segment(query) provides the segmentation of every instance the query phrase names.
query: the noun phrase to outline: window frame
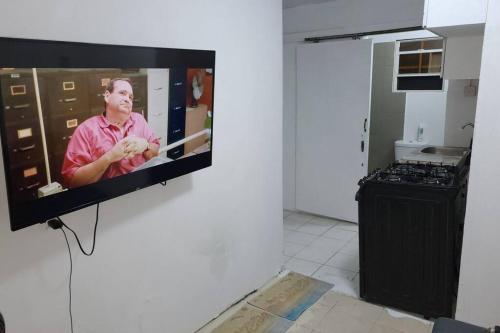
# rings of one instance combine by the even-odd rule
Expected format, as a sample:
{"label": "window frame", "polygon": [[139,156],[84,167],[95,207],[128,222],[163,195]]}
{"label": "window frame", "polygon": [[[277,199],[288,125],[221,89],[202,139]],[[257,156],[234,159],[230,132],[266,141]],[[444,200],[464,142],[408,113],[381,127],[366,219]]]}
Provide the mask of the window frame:
{"label": "window frame", "polygon": [[[429,38],[425,38],[411,39],[399,40],[395,41],[394,56],[393,77],[392,90],[394,93],[415,92],[434,92],[445,91],[445,87],[446,85],[443,76],[445,60],[445,54],[446,42],[445,38],[441,37],[433,37]],[[418,55],[430,53],[438,53],[441,52],[441,63],[440,72],[430,73],[399,73],[400,55],[411,54],[418,54]],[[398,90],[398,79],[401,77],[432,77],[434,76],[438,76],[443,80],[441,89],[436,89],[422,90],[418,89],[410,90]],[[442,40],[443,44],[441,49],[421,49],[410,51],[400,51],[401,43],[417,42],[424,41],[428,41],[431,40]]]}

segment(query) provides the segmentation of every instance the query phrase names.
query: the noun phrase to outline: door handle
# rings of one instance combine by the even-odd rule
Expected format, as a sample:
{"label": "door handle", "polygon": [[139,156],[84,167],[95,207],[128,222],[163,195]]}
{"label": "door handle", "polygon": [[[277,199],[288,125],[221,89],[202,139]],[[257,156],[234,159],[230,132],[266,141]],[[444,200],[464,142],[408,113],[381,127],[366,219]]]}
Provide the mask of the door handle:
{"label": "door handle", "polygon": [[39,182],[26,186],[26,189],[32,189],[40,185],[40,182]]}
{"label": "door handle", "polygon": [[363,124],[364,132],[368,131],[367,130],[367,126],[366,128],[367,124],[367,118],[365,118],[364,121],[364,126]]}
{"label": "door handle", "polygon": [[31,105],[29,103],[28,104],[16,105],[12,107],[15,109],[22,109],[27,108]]}
{"label": "door handle", "polygon": [[33,149],[36,147],[36,144],[32,144],[34,145],[24,147],[20,147],[19,150],[23,152],[26,151]]}
{"label": "door handle", "polygon": [[361,146],[360,149],[361,147],[361,152],[364,152],[364,149],[365,143],[363,139],[361,142]]}

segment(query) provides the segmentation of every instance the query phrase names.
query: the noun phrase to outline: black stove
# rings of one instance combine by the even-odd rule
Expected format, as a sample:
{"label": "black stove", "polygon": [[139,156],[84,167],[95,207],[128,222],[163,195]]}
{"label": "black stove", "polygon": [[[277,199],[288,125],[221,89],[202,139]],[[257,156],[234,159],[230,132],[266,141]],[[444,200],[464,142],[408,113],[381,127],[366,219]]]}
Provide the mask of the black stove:
{"label": "black stove", "polygon": [[455,167],[445,165],[423,164],[399,163],[394,163],[384,170],[377,170],[370,178],[375,181],[393,183],[416,184],[420,184],[440,186],[453,186],[455,179]]}
{"label": "black stove", "polygon": [[367,301],[394,307],[431,317],[449,317],[453,315],[453,301],[457,291],[459,271],[462,233],[465,207],[466,180],[463,170],[454,166],[437,164],[393,163],[383,170],[377,169],[359,181],[360,188],[356,196],[359,212],[360,280],[360,296]]}

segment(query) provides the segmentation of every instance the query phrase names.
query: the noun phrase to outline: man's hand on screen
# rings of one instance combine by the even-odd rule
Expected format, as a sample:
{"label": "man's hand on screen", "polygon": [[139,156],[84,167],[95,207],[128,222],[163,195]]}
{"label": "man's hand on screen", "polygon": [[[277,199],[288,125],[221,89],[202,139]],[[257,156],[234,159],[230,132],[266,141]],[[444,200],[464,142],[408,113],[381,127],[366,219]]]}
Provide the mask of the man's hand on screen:
{"label": "man's hand on screen", "polygon": [[128,145],[126,138],[125,138],[116,143],[114,147],[109,151],[106,153],[111,163],[116,162],[122,159],[128,155],[127,149]]}
{"label": "man's hand on screen", "polygon": [[126,146],[127,158],[131,158],[136,155],[138,154],[142,154],[144,151],[148,149],[148,142],[146,139],[134,136],[130,136],[130,137],[125,138],[126,142]]}

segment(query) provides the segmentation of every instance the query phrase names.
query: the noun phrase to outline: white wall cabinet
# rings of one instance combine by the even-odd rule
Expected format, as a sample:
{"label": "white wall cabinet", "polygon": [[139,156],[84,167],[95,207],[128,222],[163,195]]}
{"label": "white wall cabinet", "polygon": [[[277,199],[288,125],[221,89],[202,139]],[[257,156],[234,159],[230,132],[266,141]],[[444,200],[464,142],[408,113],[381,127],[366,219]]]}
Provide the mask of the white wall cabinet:
{"label": "white wall cabinet", "polygon": [[426,0],[423,24],[424,27],[443,36],[447,36],[473,34],[482,33],[486,20],[487,0]]}

